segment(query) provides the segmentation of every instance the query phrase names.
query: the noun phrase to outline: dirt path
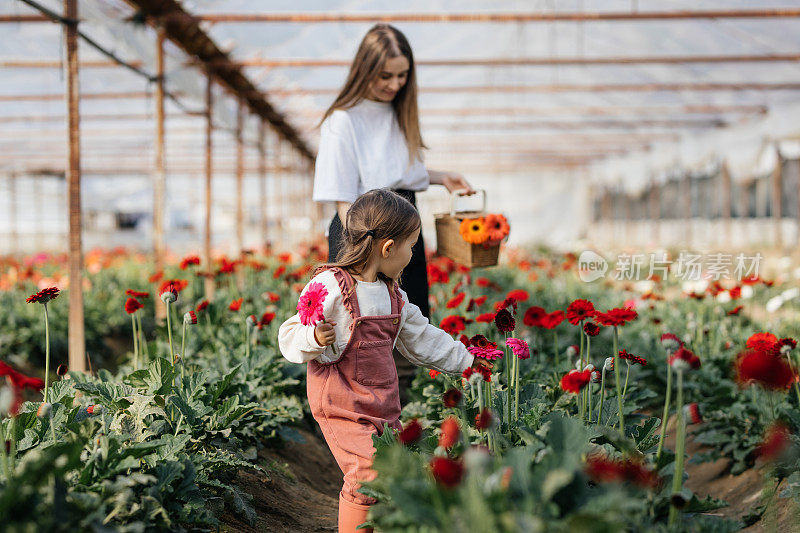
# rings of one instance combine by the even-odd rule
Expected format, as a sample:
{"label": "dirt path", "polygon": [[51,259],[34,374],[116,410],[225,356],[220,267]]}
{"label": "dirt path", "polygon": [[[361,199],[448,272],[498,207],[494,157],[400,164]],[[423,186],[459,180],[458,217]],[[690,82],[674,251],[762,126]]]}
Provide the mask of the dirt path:
{"label": "dirt path", "polygon": [[304,443],[288,442],[283,449],[264,448],[259,453],[259,463],[268,472],[264,473],[251,470],[240,470],[237,476],[236,483],[240,488],[254,497],[253,504],[257,514],[257,520],[254,528],[241,518],[228,513],[223,517],[222,531],[252,533],[265,531],[287,533],[335,532],[337,528],[338,496],[343,477],[330,451],[321,437],[308,429],[298,429]]}
{"label": "dirt path", "polygon": [[[730,461],[726,459],[719,459],[713,462],[693,463],[687,460],[686,467],[688,475],[686,486],[700,497],[710,496],[727,501],[729,505],[708,514],[734,519],[741,519],[762,504],[762,492],[765,487],[765,475],[762,468],[753,468],[735,476],[730,473]],[[761,520],[742,530],[752,533],[764,531],[778,531],[782,533],[800,533],[800,511],[790,498],[778,498],[776,495],[768,511]],[[690,424],[687,428],[688,434],[686,448],[689,457],[710,449],[694,442],[690,435],[697,427]],[[664,445],[674,450],[674,416],[668,426],[668,436]],[[780,491],[785,487],[785,481],[779,489]]]}

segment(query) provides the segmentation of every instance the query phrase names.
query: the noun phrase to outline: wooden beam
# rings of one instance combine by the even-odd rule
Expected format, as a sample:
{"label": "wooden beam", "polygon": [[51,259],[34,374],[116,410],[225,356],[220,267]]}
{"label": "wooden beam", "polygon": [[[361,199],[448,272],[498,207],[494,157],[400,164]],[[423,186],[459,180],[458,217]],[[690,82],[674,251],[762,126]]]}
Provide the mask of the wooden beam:
{"label": "wooden beam", "polygon": [[[119,92],[85,93],[81,94],[81,100],[105,100],[134,99],[151,98],[153,93],[142,91],[121,91]],[[0,94],[0,102],[18,102],[27,101],[31,102],[46,101],[58,101],[64,98],[63,93],[52,93],[40,94],[32,93],[28,94],[4,95]],[[172,93],[178,96],[183,96],[183,93]]]}
{"label": "wooden beam", "polygon": [[200,20],[213,23],[373,23],[381,22],[452,23],[586,22],[609,21],[644,21],[667,20],[725,19],[794,18],[800,17],[800,9],[778,8],[763,9],[689,10],[657,11],[559,12],[496,13],[488,12],[461,13],[443,12],[421,13],[230,13],[204,14],[196,17]]}
{"label": "wooden beam", "polygon": [[204,269],[208,275],[205,278],[205,295],[208,300],[213,299],[215,286],[214,285],[214,280],[211,276],[213,269],[211,253],[211,234],[212,226],[211,222],[212,208],[212,181],[213,169],[212,165],[213,151],[213,78],[209,72],[206,82],[206,110],[207,116],[205,132],[205,209],[204,232],[204,244],[203,248],[204,258]]}
{"label": "wooden beam", "polygon": [[0,23],[20,23],[43,22],[53,22],[50,18],[40,14],[32,14],[18,15],[4,14],[0,16]]}
{"label": "wooden beam", "polygon": [[[424,86],[420,88],[420,92],[432,94],[441,93],[447,94],[460,93],[543,93],[608,92],[667,92],[690,91],[710,92],[719,91],[765,91],[784,90],[791,91],[800,90],[800,83],[791,82],[781,83],[729,83],[725,82],[711,83],[684,82],[680,83],[591,84],[546,84],[524,85],[491,85],[469,86]],[[265,91],[272,96],[283,97],[297,95],[337,95],[340,88],[320,88],[298,89],[273,89]]]}
{"label": "wooden beam", "polygon": [[[600,66],[617,65],[621,66],[652,65],[711,64],[728,63],[767,63],[800,61],[800,54],[794,53],[784,54],[730,55],[659,56],[575,57],[523,57],[519,58],[507,57],[476,58],[420,59],[415,59],[415,65],[423,67],[492,67],[523,66],[538,67],[561,66]],[[351,67],[352,59],[287,58],[281,59],[252,58],[234,61],[237,66],[244,67],[273,68],[306,68]],[[23,65],[32,64],[34,67],[37,61],[19,62]],[[56,62],[41,61],[43,67]]]}
{"label": "wooden beam", "polygon": [[[9,69],[13,68],[32,69],[50,69],[63,67],[63,62],[59,60],[51,60],[7,59],[5,60],[0,60],[0,68]],[[79,67],[81,69],[115,68],[124,66],[115,61],[109,60],[85,60],[80,62]],[[139,68],[143,66],[143,62],[138,60],[126,61],[128,65]]]}
{"label": "wooden beam", "polygon": [[433,129],[454,129],[459,130],[467,127],[481,130],[492,129],[538,129],[574,130],[589,129],[626,129],[646,127],[671,128],[720,128],[729,125],[724,120],[718,119],[659,119],[617,120],[606,119],[602,120],[574,121],[545,121],[541,120],[529,122],[510,122],[506,121],[494,122],[480,122],[446,123],[433,124],[423,121],[422,126],[423,131]]}
{"label": "wooden beam", "polygon": [[221,50],[200,25],[200,21],[185,10],[177,0],[126,0],[128,4],[137,8],[151,25],[162,24],[166,31],[167,37],[191,57],[196,57],[204,63],[220,85],[226,88],[237,98],[244,99],[251,112],[271,122],[284,138],[293,145],[307,158],[313,159],[314,155],[295,129],[284,117],[243,73],[241,68],[232,63],[227,54]]}
{"label": "wooden beam", "polygon": [[[163,272],[164,268],[165,244],[164,232],[166,183],[165,162],[165,130],[164,123],[165,119],[164,90],[164,52],[165,32],[163,28],[158,27],[156,37],[156,72],[155,93],[155,153],[153,177],[153,241],[154,267],[156,272]],[[166,308],[158,298],[154,298],[156,320],[160,322],[166,319]]]}
{"label": "wooden beam", "polygon": [[[82,287],[83,261],[82,244],[81,187],[80,118],[79,106],[80,102],[78,58],[78,33],[76,24],[67,24],[64,30],[66,58],[66,101],[68,121],[68,160],[67,169],[68,215],[69,219],[68,230],[69,296],[68,327],[68,363],[71,371],[86,372],[87,355],[85,349],[83,296]],[[64,0],[64,17],[76,21],[78,12],[77,0]]]}

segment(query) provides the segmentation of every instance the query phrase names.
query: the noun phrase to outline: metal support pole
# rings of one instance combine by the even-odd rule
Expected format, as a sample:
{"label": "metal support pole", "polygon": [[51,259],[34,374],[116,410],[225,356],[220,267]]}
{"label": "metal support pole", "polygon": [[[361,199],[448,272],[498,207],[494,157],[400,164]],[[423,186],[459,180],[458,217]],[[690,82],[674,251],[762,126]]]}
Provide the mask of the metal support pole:
{"label": "metal support pole", "polygon": [[733,201],[732,194],[732,188],[730,172],[726,162],[723,162],[721,168],[722,189],[721,208],[721,215],[723,219],[724,231],[724,237],[726,245],[732,245],[732,205]]}
{"label": "metal support pole", "polygon": [[265,246],[267,241],[267,209],[266,205],[267,199],[267,187],[266,136],[267,130],[265,121],[261,120],[259,124],[258,152],[259,154],[258,166],[259,186],[259,221],[260,243],[261,247]]}
{"label": "metal support pole", "polygon": [[656,182],[655,178],[651,177],[650,183],[649,200],[649,212],[651,223],[653,243],[657,247],[660,239],[661,210],[660,201],[660,187]]}
{"label": "metal support pole", "polygon": [[[166,186],[165,163],[165,124],[164,87],[164,52],[165,30],[160,26],[157,30],[156,47],[156,73],[157,77],[155,91],[155,155],[153,181],[153,239],[154,267],[156,272],[163,272],[164,266],[165,242],[164,234],[165,218],[165,198]],[[153,301],[155,305],[155,316],[158,321],[166,320],[166,308],[156,297]]]}
{"label": "metal support pole", "polygon": [[[70,370],[86,372],[86,367],[82,271],[83,266],[82,245],[80,139],[78,48],[78,33],[77,22],[65,25],[66,73],[66,100],[68,120],[68,155],[67,176],[69,231],[68,240],[69,290],[68,333],[68,360]],[[74,21],[78,19],[77,0],[64,0],[64,18]]]}
{"label": "metal support pole", "polygon": [[782,174],[783,160],[780,151],[776,145],[776,162],[772,177],[772,215],[774,223],[774,243],[776,247],[781,248],[783,244],[781,227],[782,215],[782,184],[783,178]]}
{"label": "metal support pole", "polygon": [[7,180],[9,192],[9,209],[8,211],[10,232],[9,233],[10,241],[9,248],[11,255],[15,255],[19,253],[19,241],[17,217],[18,193],[18,179],[15,173],[8,174]]}
{"label": "metal support pole", "polygon": [[692,206],[691,179],[690,172],[686,171],[681,182],[682,193],[681,196],[681,204],[683,204],[684,232],[687,245],[691,247],[692,237],[692,215],[693,211]]}
{"label": "metal support pole", "polygon": [[207,275],[205,279],[205,293],[207,299],[212,299],[214,294],[213,268],[211,254],[211,229],[212,199],[212,164],[213,146],[212,142],[213,130],[213,99],[212,95],[213,83],[213,77],[209,72],[207,76],[206,97],[206,128],[205,151],[205,210],[204,243],[203,251],[204,255],[204,269]]}
{"label": "metal support pole", "polygon": [[[240,100],[238,103],[236,127],[235,133],[236,149],[236,215],[235,219],[236,243],[236,255],[240,260],[244,260],[244,157],[243,128],[245,108],[245,104]],[[244,288],[244,270],[240,268],[237,272],[237,286],[241,292]]]}

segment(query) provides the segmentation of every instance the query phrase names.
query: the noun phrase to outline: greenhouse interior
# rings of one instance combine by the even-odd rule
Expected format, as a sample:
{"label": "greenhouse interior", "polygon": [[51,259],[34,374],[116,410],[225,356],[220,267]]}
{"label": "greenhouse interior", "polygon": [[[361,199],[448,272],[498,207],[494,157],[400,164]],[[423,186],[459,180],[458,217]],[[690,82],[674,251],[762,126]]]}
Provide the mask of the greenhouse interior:
{"label": "greenhouse interior", "polygon": [[94,531],[713,532],[800,531],[800,104],[800,2],[785,0],[507,0],[481,1],[3,0],[0,4],[0,420],[0,531]]}

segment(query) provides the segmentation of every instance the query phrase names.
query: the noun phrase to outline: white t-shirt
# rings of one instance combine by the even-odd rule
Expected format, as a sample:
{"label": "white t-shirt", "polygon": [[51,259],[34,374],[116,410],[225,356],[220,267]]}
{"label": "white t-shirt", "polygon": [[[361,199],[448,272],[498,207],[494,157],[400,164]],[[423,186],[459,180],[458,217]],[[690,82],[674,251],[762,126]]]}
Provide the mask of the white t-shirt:
{"label": "white t-shirt", "polygon": [[319,202],[354,202],[358,196],[372,189],[383,188],[402,189],[421,191],[428,188],[430,181],[428,172],[418,157],[410,165],[407,144],[398,124],[392,104],[364,99],[352,108],[345,110],[335,110],[321,125],[320,142],[316,161],[313,200]]}
{"label": "white t-shirt", "polygon": [[[421,313],[417,306],[409,302],[406,294],[401,288],[401,294],[405,303],[401,311],[398,335],[394,346],[405,357],[417,366],[423,366],[451,374],[460,374],[473,363],[474,357],[459,340],[455,339],[446,332],[432,325]],[[340,357],[350,338],[350,326],[352,319],[343,302],[341,290],[333,272],[328,269],[314,277],[310,282],[322,283],[326,287],[327,295],[323,303],[323,311],[326,322],[336,322],[334,328],[336,339],[337,356],[329,346],[323,347],[317,343],[314,333],[315,325],[304,326],[300,321],[299,314],[293,315],[280,326],[278,336],[280,352],[288,360],[295,363],[304,363],[314,359],[323,363],[335,361]],[[388,288],[384,281],[366,282],[356,280],[356,294],[361,316],[379,316],[391,314],[391,302]]]}

